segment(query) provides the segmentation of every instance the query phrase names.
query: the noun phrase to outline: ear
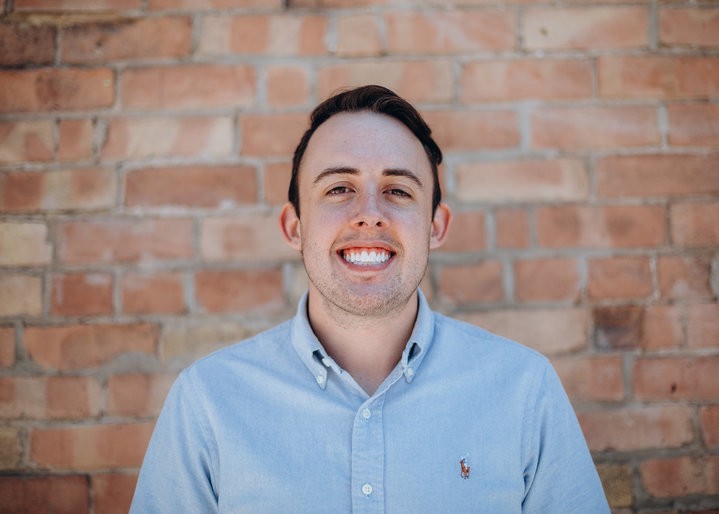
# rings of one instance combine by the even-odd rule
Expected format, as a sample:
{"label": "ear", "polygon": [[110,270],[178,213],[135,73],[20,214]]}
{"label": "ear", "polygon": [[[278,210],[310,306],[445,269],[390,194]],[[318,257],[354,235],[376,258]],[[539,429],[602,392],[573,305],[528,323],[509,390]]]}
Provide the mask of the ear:
{"label": "ear", "polygon": [[430,243],[430,249],[435,249],[441,246],[444,242],[447,236],[450,223],[451,223],[452,215],[450,208],[445,203],[440,203],[437,207],[431,224]]}
{"label": "ear", "polygon": [[293,205],[288,202],[282,208],[279,218],[279,223],[281,231],[286,243],[295,250],[301,251],[301,232],[300,221]]}

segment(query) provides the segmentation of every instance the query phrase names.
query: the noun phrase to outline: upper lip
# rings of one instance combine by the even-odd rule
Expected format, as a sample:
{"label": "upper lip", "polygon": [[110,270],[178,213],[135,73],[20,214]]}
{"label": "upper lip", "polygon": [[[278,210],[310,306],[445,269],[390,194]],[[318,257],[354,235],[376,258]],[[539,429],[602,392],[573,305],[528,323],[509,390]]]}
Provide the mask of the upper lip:
{"label": "upper lip", "polygon": [[382,249],[395,255],[396,251],[392,245],[385,242],[379,241],[373,241],[353,240],[338,246],[336,252],[341,253],[347,250],[358,248],[362,248],[371,249],[373,248]]}

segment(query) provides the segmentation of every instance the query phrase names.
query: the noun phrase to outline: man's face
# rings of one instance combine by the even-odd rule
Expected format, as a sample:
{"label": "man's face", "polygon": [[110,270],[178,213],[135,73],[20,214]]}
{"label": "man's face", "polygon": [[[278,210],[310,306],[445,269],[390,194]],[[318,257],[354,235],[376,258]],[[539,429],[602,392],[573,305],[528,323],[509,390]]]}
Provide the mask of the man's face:
{"label": "man's face", "polygon": [[419,140],[400,122],[388,116],[367,112],[335,114],[319,127],[310,140],[302,162],[298,179],[301,219],[297,218],[291,205],[285,205],[281,220],[284,233],[290,245],[301,251],[310,283],[310,302],[321,300],[348,313],[366,316],[387,316],[398,310],[413,298],[427,267],[429,250],[443,243],[450,216],[448,208],[440,204],[432,220],[433,178],[429,161]]}

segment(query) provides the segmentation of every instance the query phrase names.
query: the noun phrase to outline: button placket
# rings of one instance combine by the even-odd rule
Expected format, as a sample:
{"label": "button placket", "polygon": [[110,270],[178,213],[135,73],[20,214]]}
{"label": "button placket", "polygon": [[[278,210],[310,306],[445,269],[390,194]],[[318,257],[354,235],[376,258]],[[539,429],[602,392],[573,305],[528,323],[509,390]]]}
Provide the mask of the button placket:
{"label": "button placket", "polygon": [[356,412],[352,436],[352,493],[353,513],[379,514],[384,512],[384,497],[383,493],[384,475],[384,430],[382,420],[382,410],[384,395],[374,397],[361,406]]}

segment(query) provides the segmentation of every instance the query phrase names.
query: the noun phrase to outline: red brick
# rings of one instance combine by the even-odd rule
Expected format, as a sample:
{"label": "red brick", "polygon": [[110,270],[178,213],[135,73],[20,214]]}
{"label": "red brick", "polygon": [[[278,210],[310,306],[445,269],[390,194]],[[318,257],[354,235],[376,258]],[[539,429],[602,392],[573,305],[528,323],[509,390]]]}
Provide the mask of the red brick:
{"label": "red brick", "polygon": [[486,261],[481,263],[450,266],[443,266],[439,271],[439,288],[438,295],[445,301],[455,305],[474,304],[482,302],[499,302],[505,298],[501,263],[497,261]]}
{"label": "red brick", "polygon": [[702,434],[702,439],[707,447],[714,447],[719,445],[719,404],[701,406],[699,410]]}
{"label": "red brick", "polygon": [[451,253],[480,251],[486,249],[487,245],[486,213],[482,211],[455,211],[453,215],[447,239],[440,249],[443,252],[453,252]]}
{"label": "red brick", "polygon": [[303,133],[307,127],[307,115],[291,113],[292,114],[248,114],[240,117],[239,126],[241,137],[241,154],[248,156],[274,157],[283,156],[291,156]]}
{"label": "red brick", "polygon": [[206,55],[240,54],[270,56],[316,56],[326,53],[325,35],[327,28],[327,17],[318,15],[247,15],[238,17],[218,16],[207,16],[202,21],[200,39],[198,45],[198,53]]}
{"label": "red brick", "polygon": [[129,416],[138,417],[158,415],[168,392],[177,375],[169,374],[155,374],[129,373],[121,375],[113,375],[108,379],[107,402],[107,414],[115,416]]}
{"label": "red brick", "polygon": [[0,275],[0,316],[38,316],[42,314],[42,278],[38,276],[26,275],[21,275]]}
{"label": "red brick", "polygon": [[578,417],[590,450],[598,452],[617,451],[621,452],[654,449],[676,448],[692,442],[694,433],[691,408],[685,405],[669,405],[665,406],[648,406],[633,408],[629,407],[611,410],[580,411]]}
{"label": "red brick", "polygon": [[132,207],[143,206],[170,206],[224,208],[256,203],[257,197],[257,180],[255,167],[240,165],[228,165],[226,166],[198,166],[186,167],[150,168],[129,171],[126,175],[125,184],[125,204]]}
{"label": "red brick", "polygon": [[137,480],[137,475],[133,473],[101,473],[92,475],[92,490],[94,514],[126,514],[129,510]]}
{"label": "red brick", "polygon": [[700,457],[682,456],[675,457],[651,459],[640,463],[639,468],[642,484],[646,491],[652,496],[660,498],[665,498],[687,496],[693,494],[703,494],[708,495],[719,494],[719,456],[704,456]]}
{"label": "red brick", "polygon": [[33,222],[0,222],[0,266],[28,266],[49,264],[52,258],[52,246],[48,241],[48,229],[46,224]]}
{"label": "red brick", "polygon": [[0,367],[11,367],[15,362],[15,329],[12,327],[0,327]]}
{"label": "red brick", "polygon": [[676,306],[672,305],[666,306],[660,305],[650,306],[645,308],[642,322],[640,347],[650,350],[664,348],[676,348],[681,345],[683,338],[682,311]]}
{"label": "red brick", "polygon": [[719,92],[719,62],[712,58],[685,56],[678,57],[668,56],[644,56],[638,57],[629,56],[623,57],[603,56],[598,59],[598,76],[599,94],[603,97],[638,98],[702,98],[714,96]]}
{"label": "red brick", "polygon": [[641,348],[643,327],[646,325],[644,308],[638,306],[624,305],[616,305],[612,306],[596,307],[592,310],[596,345],[600,349],[609,349],[614,350]]}
{"label": "red brick", "polygon": [[525,11],[523,22],[524,44],[528,49],[602,49],[646,47],[648,43],[649,12],[647,8],[639,7],[624,7],[554,8],[534,9]]}
{"label": "red brick", "polygon": [[660,44],[671,46],[719,46],[719,9],[705,9],[689,8],[687,9],[661,9],[659,13],[659,38]]}
{"label": "red brick", "polygon": [[24,334],[24,345],[30,358],[45,369],[71,370],[101,366],[124,354],[133,353],[153,355],[156,349],[157,327],[150,324],[131,324],[127,325],[81,325],[41,327],[26,327]]}
{"label": "red brick", "polygon": [[88,481],[85,475],[49,475],[47,476],[0,476],[0,500],[3,505],[3,512],[15,514],[34,514],[41,513],[64,514],[89,514],[89,498]]}
{"label": "red brick", "polygon": [[278,163],[269,163],[265,165],[264,172],[264,184],[265,200],[272,205],[281,205],[288,201],[288,188],[291,176],[291,171],[292,165],[288,162],[282,162]]}
{"label": "red brick", "polygon": [[719,245],[719,225],[716,221],[719,217],[719,203],[702,202],[704,203],[693,203],[675,204],[670,207],[670,223],[672,240],[675,245],[687,247],[710,247]]}
{"label": "red brick", "polygon": [[186,311],[182,273],[160,272],[155,274],[143,273],[128,274],[123,277],[121,286],[122,296],[122,312],[129,314],[180,314]]}
{"label": "red brick", "polygon": [[116,467],[140,467],[153,427],[152,423],[78,426],[66,428],[33,429],[30,434],[30,457],[40,468],[79,470],[105,469]]}
{"label": "red brick", "polygon": [[715,303],[700,304],[687,306],[687,343],[689,347],[719,347],[719,304]]}
{"label": "red brick", "polygon": [[121,21],[109,21],[98,23],[86,23],[68,26],[63,30],[60,57],[63,62],[74,63],[104,63],[117,60],[139,60],[184,57],[190,55],[192,34],[191,19],[187,17],[170,17],[168,18],[125,18]]}
{"label": "red brick", "polygon": [[463,102],[507,101],[527,99],[567,99],[590,98],[593,94],[591,64],[587,61],[575,59],[553,59],[531,60],[521,60],[489,61],[477,61],[468,63],[462,68],[461,82],[461,98]]}
{"label": "red brick", "polygon": [[611,198],[624,197],[675,197],[719,193],[719,175],[715,172],[719,165],[719,154],[696,155],[674,154],[652,154],[646,155],[611,156],[598,159],[595,172],[598,196]]}
{"label": "red brick", "polygon": [[252,105],[255,101],[257,81],[254,68],[249,66],[203,65],[188,65],[184,66],[145,67],[125,70],[121,76],[120,82],[123,106],[128,109],[176,109],[215,108],[230,105],[234,107],[246,107]]}
{"label": "red brick", "polygon": [[377,18],[370,14],[350,14],[338,18],[337,23],[337,44],[335,52],[338,56],[347,57],[378,56],[382,53],[384,47],[382,41],[379,22]]}
{"label": "red brick", "polygon": [[567,393],[573,402],[588,401],[618,401],[624,398],[624,381],[622,367],[622,359],[620,355],[593,355],[591,356],[565,356],[553,358],[552,363],[558,374]]}
{"label": "red brick", "polygon": [[514,262],[515,290],[515,299],[520,302],[543,301],[573,301],[578,299],[580,291],[580,280],[578,263],[575,259],[557,258],[546,258],[542,259],[520,260]]}
{"label": "red brick", "polygon": [[234,134],[231,118],[227,117],[192,116],[194,117],[136,117],[114,118],[109,121],[107,137],[102,148],[102,157],[106,159],[138,159],[169,156],[182,157],[226,157],[232,153]]}
{"label": "red brick", "polygon": [[489,50],[509,50],[515,47],[515,15],[513,11],[486,10],[482,11],[445,12],[437,10],[426,12],[398,12],[388,13],[385,17],[387,29],[387,47],[390,54],[445,54],[468,53]]}
{"label": "red brick", "polygon": [[658,279],[660,292],[663,298],[705,298],[711,296],[710,277],[710,263],[708,259],[703,257],[681,256],[663,256],[658,258]]}
{"label": "red brick", "polygon": [[193,255],[193,246],[192,221],[185,219],[153,219],[149,218],[135,219],[124,219],[90,220],[68,222],[59,227],[58,257],[63,262],[72,264],[137,262],[146,262],[167,260],[188,259]]}
{"label": "red brick", "polygon": [[452,151],[515,148],[520,144],[519,123],[516,113],[508,110],[478,111],[468,111],[429,111],[425,113],[424,118],[432,129],[433,136],[444,152]]}
{"label": "red brick", "polygon": [[76,169],[42,172],[13,172],[0,175],[0,212],[31,212],[65,210],[89,210],[113,207],[117,193],[115,173],[108,169],[88,168],[90,169]]}
{"label": "red brick", "polygon": [[595,248],[610,247],[621,248],[655,247],[664,244],[665,238],[664,208],[657,206],[608,206],[604,207],[576,206],[540,207],[536,213],[537,233],[538,241],[541,246],[557,248],[576,247],[586,247]]}
{"label": "red brick", "polygon": [[6,24],[2,23],[0,27],[0,65],[5,66],[23,65],[21,66],[50,64],[54,61],[56,28],[49,25],[36,25],[21,23]]}
{"label": "red brick", "polygon": [[660,136],[656,112],[654,108],[641,106],[611,106],[591,107],[545,107],[535,109],[530,116],[532,135],[532,148],[553,148],[573,151],[582,150],[640,147],[659,144]]}
{"label": "red brick", "polygon": [[278,8],[283,6],[282,0],[149,0],[149,7],[152,9],[189,9],[206,10],[210,6],[214,8],[244,8],[257,7]]}
{"label": "red brick", "polygon": [[14,9],[20,11],[83,11],[87,10],[96,11],[125,10],[141,8],[141,0],[14,0]]}
{"label": "red brick", "polygon": [[285,65],[281,66],[269,66],[266,70],[266,90],[267,100],[270,106],[277,107],[283,107],[305,105],[309,101],[311,88],[309,72],[307,68],[301,66]]}
{"label": "red brick", "polygon": [[98,108],[109,107],[114,103],[115,94],[112,70],[106,68],[90,69],[45,69],[34,70],[8,70],[0,71],[0,81],[4,86],[0,91],[0,112],[30,112],[64,110],[84,110]]}
{"label": "red brick", "polygon": [[80,120],[61,120],[59,124],[58,160],[67,161],[87,159],[91,158],[93,150],[94,130],[92,121],[87,119]]}
{"label": "red brick", "polygon": [[197,302],[204,311],[212,313],[248,311],[269,311],[281,308],[284,304],[284,298],[282,284],[282,272],[277,269],[268,269],[264,270],[216,270],[200,271],[195,274]]}
{"label": "red brick", "polygon": [[289,7],[295,8],[338,7],[354,7],[380,5],[388,5],[393,0],[288,0]]}
{"label": "red brick", "polygon": [[495,211],[496,237],[496,244],[498,248],[517,249],[527,248],[530,244],[529,223],[527,212],[523,210],[514,208],[502,208]]}
{"label": "red brick", "polygon": [[213,262],[229,262],[248,261],[263,262],[285,260],[296,258],[298,254],[287,245],[281,237],[277,220],[273,213],[265,215],[219,218],[206,218],[201,224],[200,248],[203,259]]}
{"label": "red brick", "polygon": [[451,61],[434,60],[432,61],[381,61],[331,65],[319,69],[317,76],[317,90],[319,98],[327,98],[341,88],[354,87],[370,83],[382,85],[391,89],[409,101],[415,103],[427,102],[432,103],[449,103],[453,97],[452,65]]}
{"label": "red brick", "polygon": [[[669,105],[667,109],[669,127],[668,132],[668,140],[671,145],[692,146],[719,146],[719,105]],[[714,186],[709,192],[716,192],[719,181],[715,172],[713,181]],[[719,86],[715,92],[719,93]],[[707,157],[708,162],[712,157]],[[719,67],[716,72],[719,73]]]}
{"label": "red brick", "polygon": [[719,357],[715,356],[708,357],[674,357],[640,358],[634,364],[633,390],[636,398],[651,400],[713,400],[719,397]]}
{"label": "red brick", "polygon": [[0,163],[21,163],[28,162],[49,161],[53,159],[53,123],[48,120],[29,120],[27,121],[0,121]]}
{"label": "red brick", "polygon": [[51,294],[51,314],[66,316],[86,316],[112,314],[113,308],[112,292],[113,288],[113,276],[105,273],[67,273],[53,276]]}
{"label": "red brick", "polygon": [[587,347],[587,336],[591,319],[587,310],[580,308],[561,308],[554,309],[508,310],[457,315],[461,319],[476,324],[486,329],[519,342],[547,355],[556,355],[574,352]]}
{"label": "red brick", "polygon": [[[457,198],[462,201],[505,202],[585,200],[589,193],[589,183],[588,174],[583,162],[575,159],[562,159],[560,160],[547,160],[471,163],[458,165],[455,174],[457,186]],[[474,134],[465,132],[470,136]]]}
{"label": "red brick", "polygon": [[653,293],[652,275],[648,258],[642,257],[611,257],[605,258],[590,259],[588,264],[589,270],[588,284],[587,288],[589,297],[593,299],[639,299],[648,297]]}
{"label": "red brick", "polygon": [[0,418],[11,419],[15,418],[28,419],[81,419],[99,415],[100,391],[100,386],[96,379],[88,377],[57,376],[59,377],[0,377]]}

